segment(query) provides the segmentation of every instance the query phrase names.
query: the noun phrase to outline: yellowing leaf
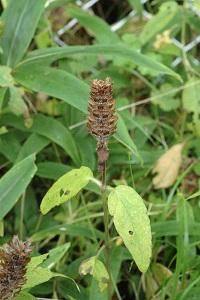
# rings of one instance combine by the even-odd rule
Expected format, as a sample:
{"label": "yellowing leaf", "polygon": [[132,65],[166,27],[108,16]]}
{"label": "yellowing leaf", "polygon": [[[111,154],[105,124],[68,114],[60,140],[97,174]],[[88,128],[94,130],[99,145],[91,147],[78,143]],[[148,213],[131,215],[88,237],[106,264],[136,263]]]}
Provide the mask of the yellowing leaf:
{"label": "yellowing leaf", "polygon": [[189,79],[184,88],[182,97],[183,105],[184,108],[187,112],[200,113],[200,81],[199,79],[194,77]]}
{"label": "yellowing leaf", "polygon": [[152,244],[151,243],[151,233],[150,222],[148,217],[146,208],[142,198],[140,196],[135,190],[130,187],[121,185],[112,190],[108,198],[108,208],[110,213],[113,217],[114,224],[117,231],[123,240],[125,245],[128,249],[141,272],[146,272],[148,268],[150,263],[151,251]]}
{"label": "yellowing leaf", "polygon": [[153,184],[156,189],[165,188],[170,187],[175,181],[178,175],[178,172],[181,165],[182,160],[181,153],[184,146],[184,143],[180,143],[175,145],[168,150],[165,154],[160,157],[156,164],[156,165],[153,170],[153,173],[157,173],[157,174],[153,179]]}
{"label": "yellowing leaf", "polygon": [[3,87],[7,87],[12,86],[14,85],[14,81],[12,75],[11,76],[12,69],[6,66],[0,66],[0,86]]}
{"label": "yellowing leaf", "polygon": [[89,274],[93,276],[98,282],[99,288],[101,292],[108,286],[109,276],[107,271],[103,263],[99,260],[98,260],[96,256],[93,256],[88,259],[84,260],[81,264],[79,270],[80,275],[85,275]]}
{"label": "yellowing leaf", "polygon": [[67,201],[76,195],[77,195],[80,190],[85,186],[86,186],[93,175],[91,170],[88,168],[83,166],[79,169],[75,169],[67,173],[58,179],[48,191],[46,194],[43,199],[40,207],[42,214],[45,214],[53,208]]}

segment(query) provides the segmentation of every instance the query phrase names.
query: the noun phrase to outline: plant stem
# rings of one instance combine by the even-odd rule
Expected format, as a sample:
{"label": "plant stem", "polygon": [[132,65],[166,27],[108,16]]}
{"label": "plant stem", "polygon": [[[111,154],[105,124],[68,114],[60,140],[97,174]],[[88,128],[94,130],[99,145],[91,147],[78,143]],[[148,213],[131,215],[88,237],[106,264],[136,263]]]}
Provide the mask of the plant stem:
{"label": "plant stem", "polygon": [[109,216],[107,203],[106,186],[106,163],[105,161],[102,170],[102,185],[101,190],[102,194],[103,208],[104,215],[103,217],[104,221],[105,239],[105,260],[106,266],[108,273],[109,277],[108,286],[108,300],[111,300],[112,294],[112,281],[110,263],[110,243],[109,224]]}
{"label": "plant stem", "polygon": [[24,216],[25,200],[25,194],[24,192],[21,198],[21,202],[20,213],[20,222],[19,235],[21,240],[23,239],[24,227],[23,218],[24,220]]}

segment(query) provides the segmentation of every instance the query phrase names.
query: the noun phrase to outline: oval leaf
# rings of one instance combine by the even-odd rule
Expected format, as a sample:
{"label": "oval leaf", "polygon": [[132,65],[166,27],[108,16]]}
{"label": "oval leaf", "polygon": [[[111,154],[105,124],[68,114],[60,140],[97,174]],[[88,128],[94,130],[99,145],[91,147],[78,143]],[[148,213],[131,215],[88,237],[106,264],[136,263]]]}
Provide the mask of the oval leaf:
{"label": "oval leaf", "polygon": [[49,211],[54,207],[59,205],[67,201],[76,195],[83,187],[87,185],[91,177],[93,177],[92,171],[88,168],[83,166],[79,169],[75,169],[69,172],[58,179],[49,190],[46,194],[43,199],[40,207],[42,214],[46,214]]}
{"label": "oval leaf", "polygon": [[108,198],[108,208],[110,213],[113,217],[114,224],[117,231],[122,238],[126,247],[127,247],[131,254],[136,264],[141,272],[145,272],[148,268],[150,263],[151,251],[151,235],[150,222],[148,217],[146,208],[142,199],[137,192],[130,187],[126,186],[120,185],[113,190],[110,194]]}
{"label": "oval leaf", "polygon": [[0,219],[2,219],[12,208],[16,203],[19,198],[25,190],[27,186],[36,172],[37,169],[34,163],[35,157],[35,155],[30,155],[25,159],[18,163],[13,167],[1,178],[0,183],[0,208],[1,206],[0,215]]}

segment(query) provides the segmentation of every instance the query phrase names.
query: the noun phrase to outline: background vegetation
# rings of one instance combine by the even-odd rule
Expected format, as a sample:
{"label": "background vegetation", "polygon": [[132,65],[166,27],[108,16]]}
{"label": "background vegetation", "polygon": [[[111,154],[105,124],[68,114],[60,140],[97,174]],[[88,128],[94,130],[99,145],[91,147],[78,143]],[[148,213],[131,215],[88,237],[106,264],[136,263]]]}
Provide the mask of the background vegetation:
{"label": "background vegetation", "polygon": [[[17,299],[53,298],[57,299],[100,300],[107,299],[106,291],[99,292],[98,276],[82,276],[78,271],[82,260],[95,255],[101,249],[104,236],[102,217],[102,206],[96,168],[95,140],[88,134],[85,124],[90,83],[93,78],[103,79],[108,76],[112,77],[119,120],[117,132],[109,143],[110,154],[106,179],[112,187],[121,184],[132,186],[145,200],[150,218],[153,237],[153,253],[150,267],[146,273],[140,273],[117,233],[112,229],[113,242],[111,268],[114,284],[113,299],[200,300],[200,207],[199,203],[200,147],[200,81],[199,76],[200,0],[172,1],[155,0],[151,1],[131,0],[127,1],[103,0],[96,1],[40,0],[1,0],[2,14],[0,24],[1,31],[0,102],[0,173],[0,243],[4,244],[16,233],[23,239],[32,238],[34,249],[32,263],[27,270],[28,281]],[[77,196],[42,216],[39,207],[42,199],[55,180],[70,170],[82,166],[89,167],[95,174],[98,183],[90,183]],[[99,252],[99,259],[104,261],[103,253]]]}

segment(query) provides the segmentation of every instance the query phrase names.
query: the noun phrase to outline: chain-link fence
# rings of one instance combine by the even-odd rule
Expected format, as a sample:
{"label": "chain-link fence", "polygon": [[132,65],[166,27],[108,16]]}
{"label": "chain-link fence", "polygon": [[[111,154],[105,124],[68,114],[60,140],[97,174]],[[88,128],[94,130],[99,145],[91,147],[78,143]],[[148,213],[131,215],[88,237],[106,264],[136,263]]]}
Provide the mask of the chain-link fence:
{"label": "chain-link fence", "polygon": [[[58,30],[54,37],[55,42],[59,45],[61,46],[65,46],[66,44],[61,38],[63,34],[74,27],[78,22],[76,19],[71,19],[65,26]],[[199,35],[193,40],[185,45],[181,43],[182,42],[175,38],[172,38],[172,43],[173,43],[183,52],[187,53],[191,51],[196,45],[200,43],[200,35]],[[122,27],[132,18],[137,15],[137,14],[136,10],[132,10],[127,16],[115,23],[111,25],[111,29],[112,31],[116,31],[120,29]],[[86,11],[90,10],[97,2],[100,2],[100,0],[91,0],[85,3],[79,0],[77,0],[76,3],[80,8]],[[188,1],[188,5],[191,10],[198,16],[200,17],[200,10],[197,9],[194,5],[193,1],[191,0],[192,1]],[[178,57],[172,62],[172,67],[175,67],[181,63],[182,59],[182,57]],[[152,18],[152,14],[151,14],[146,10],[144,8],[143,13],[143,17],[148,20]],[[192,62],[199,67],[200,63],[196,58],[192,57]],[[147,0],[140,0],[143,4],[147,2]]]}

